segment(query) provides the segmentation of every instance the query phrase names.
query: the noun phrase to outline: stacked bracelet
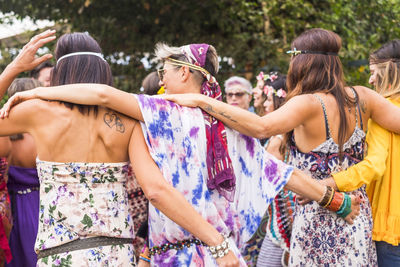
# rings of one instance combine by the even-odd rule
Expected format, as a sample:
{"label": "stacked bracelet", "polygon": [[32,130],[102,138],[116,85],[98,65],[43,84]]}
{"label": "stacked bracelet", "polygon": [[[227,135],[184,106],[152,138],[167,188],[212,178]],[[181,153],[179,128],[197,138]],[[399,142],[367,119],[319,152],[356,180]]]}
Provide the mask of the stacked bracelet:
{"label": "stacked bracelet", "polygon": [[223,235],[224,237],[224,239],[222,243],[216,246],[209,246],[208,248],[212,255],[215,259],[224,257],[226,255],[229,253],[230,246],[228,238],[228,235]]}
{"label": "stacked bracelet", "polygon": [[344,199],[342,204],[339,209],[336,213],[341,217],[344,218],[349,214],[350,214],[352,210],[351,209],[351,199],[349,195],[344,193]]}
{"label": "stacked bracelet", "polygon": [[332,197],[327,203],[323,203],[319,204],[322,206],[322,204],[326,204],[327,205],[323,206],[330,210],[337,213],[340,217],[344,218],[349,214],[351,213],[351,200],[350,195],[346,194],[347,193],[335,192],[333,189]]}
{"label": "stacked bracelet", "polygon": [[139,259],[150,263],[150,258],[146,255],[142,253],[141,253],[139,257]]}
{"label": "stacked bracelet", "polygon": [[331,202],[333,198],[335,192],[332,187],[328,186],[326,186],[325,192],[322,198],[318,203],[323,207],[327,207]]}

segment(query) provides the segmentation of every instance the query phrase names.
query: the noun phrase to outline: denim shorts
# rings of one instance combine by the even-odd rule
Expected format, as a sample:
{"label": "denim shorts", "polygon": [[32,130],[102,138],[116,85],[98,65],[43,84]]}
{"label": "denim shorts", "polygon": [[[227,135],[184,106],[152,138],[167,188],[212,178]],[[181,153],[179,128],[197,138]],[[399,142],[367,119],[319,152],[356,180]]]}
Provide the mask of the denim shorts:
{"label": "denim shorts", "polygon": [[375,241],[377,253],[378,263],[378,267],[389,267],[400,266],[400,246],[394,246],[390,244],[383,241]]}

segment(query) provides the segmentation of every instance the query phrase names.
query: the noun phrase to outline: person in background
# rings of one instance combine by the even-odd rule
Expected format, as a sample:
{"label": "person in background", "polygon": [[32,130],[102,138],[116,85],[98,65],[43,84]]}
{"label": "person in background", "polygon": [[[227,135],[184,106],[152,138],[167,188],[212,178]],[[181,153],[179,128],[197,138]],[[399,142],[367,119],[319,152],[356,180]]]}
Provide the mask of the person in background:
{"label": "person in background", "polygon": [[50,62],[46,61],[38,66],[30,72],[30,76],[34,79],[38,80],[42,85],[43,86],[48,87],[46,86],[50,86],[51,76],[51,72],[53,68],[53,66]]}
{"label": "person in background", "polygon": [[[294,196],[290,190],[282,189],[268,208],[267,213],[266,237],[264,239],[257,262],[257,267],[276,267],[288,265],[291,231],[292,227],[294,207]],[[285,103],[287,94],[286,81],[286,76],[275,72],[265,76],[265,85],[263,88],[263,92],[267,99],[263,104],[266,114],[270,113],[277,109]],[[289,152],[284,141],[282,135],[277,135],[270,137],[265,145],[266,150],[277,158],[287,163]]]}
{"label": "person in background", "polygon": [[[351,191],[364,186],[364,184],[368,185],[367,192],[372,208],[373,225],[372,238],[376,244],[378,263],[379,267],[383,267],[400,266],[400,187],[400,169],[399,165],[400,159],[400,135],[389,131],[381,127],[374,120],[369,120],[366,141],[368,145],[367,155],[363,161],[350,168],[345,171],[333,174],[333,178],[326,179],[326,183],[342,191]],[[400,107],[400,40],[394,40],[385,44],[370,55],[370,67],[371,75],[368,83],[374,86],[379,94],[385,97],[393,104]]]}
{"label": "person in background", "polygon": [[151,95],[161,94],[160,90],[161,89],[159,84],[160,82],[157,72],[158,71],[154,71],[150,73],[143,79],[142,83],[142,87],[141,90],[144,94]]}
{"label": "person in background", "polygon": [[226,98],[227,104],[239,107],[243,109],[253,111],[253,107],[250,107],[250,103],[252,99],[252,86],[250,82],[246,79],[242,77],[237,76],[233,76],[226,80],[224,84]]}
{"label": "person in background", "polygon": [[[21,266],[32,267],[36,266],[37,256],[34,247],[38,228],[39,214],[39,179],[36,168],[36,156],[37,158],[36,146],[33,137],[28,133],[22,133],[10,136],[11,144],[11,150],[8,159],[9,163],[8,178],[7,185],[11,201],[13,224],[9,241],[13,258],[11,262],[5,265],[7,267],[17,267]],[[13,81],[7,92],[9,97],[12,97],[15,93],[33,89],[41,85],[38,80],[29,78],[20,78]]]}
{"label": "person in background", "polygon": [[254,87],[252,91],[253,95],[253,100],[254,100],[253,104],[255,111],[257,115],[261,116],[265,115],[265,109],[263,105],[267,97],[263,92],[264,86],[265,86],[265,82],[268,78],[271,75],[266,75],[262,72],[261,72],[256,76],[257,82],[256,87]]}

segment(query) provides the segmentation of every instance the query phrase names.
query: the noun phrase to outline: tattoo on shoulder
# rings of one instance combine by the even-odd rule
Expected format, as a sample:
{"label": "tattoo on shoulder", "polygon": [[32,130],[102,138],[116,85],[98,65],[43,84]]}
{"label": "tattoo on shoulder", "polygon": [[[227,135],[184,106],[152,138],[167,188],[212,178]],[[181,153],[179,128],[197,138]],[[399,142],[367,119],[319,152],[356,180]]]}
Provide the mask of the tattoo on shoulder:
{"label": "tattoo on shoulder", "polygon": [[224,112],[216,112],[211,105],[206,105],[208,106],[205,106],[204,110],[209,113],[219,114],[220,115],[232,121],[233,122],[237,123],[237,121],[235,120],[230,116],[226,113]]}
{"label": "tattoo on shoulder", "polygon": [[365,101],[361,99],[360,101],[360,105],[361,111],[365,114],[367,111],[367,106]]}
{"label": "tattoo on shoulder", "polygon": [[103,117],[104,123],[110,128],[114,128],[115,125],[116,131],[123,133],[125,132],[125,127],[122,121],[118,115],[114,112],[106,112]]}

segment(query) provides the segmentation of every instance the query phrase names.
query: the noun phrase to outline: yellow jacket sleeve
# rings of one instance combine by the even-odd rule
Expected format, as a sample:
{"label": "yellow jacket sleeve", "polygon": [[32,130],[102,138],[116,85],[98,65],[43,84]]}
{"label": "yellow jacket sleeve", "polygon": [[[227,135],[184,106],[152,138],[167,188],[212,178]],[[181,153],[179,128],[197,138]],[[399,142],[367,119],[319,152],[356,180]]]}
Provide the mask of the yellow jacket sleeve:
{"label": "yellow jacket sleeve", "polygon": [[368,146],[367,155],[364,160],[355,165],[352,166],[346,170],[332,175],[339,190],[342,191],[353,191],[360,187],[364,184],[368,184],[374,180],[382,177],[386,167],[386,160],[388,155],[390,135],[390,132],[381,127],[376,123],[369,119],[368,126],[368,130],[366,140]]}

